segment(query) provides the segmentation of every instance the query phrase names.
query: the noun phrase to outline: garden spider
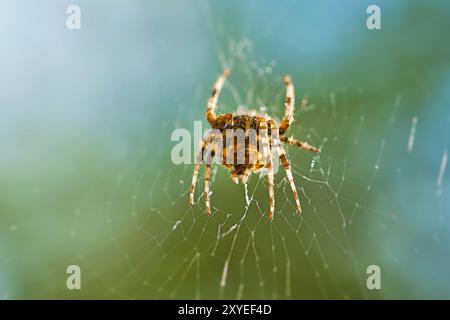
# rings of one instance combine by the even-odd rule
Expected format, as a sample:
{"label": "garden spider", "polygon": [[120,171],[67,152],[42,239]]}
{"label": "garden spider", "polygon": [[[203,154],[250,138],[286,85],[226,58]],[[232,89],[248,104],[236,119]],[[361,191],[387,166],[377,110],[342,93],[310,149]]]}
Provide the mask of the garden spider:
{"label": "garden spider", "polygon": [[[269,116],[252,111],[242,114],[229,113],[216,116],[215,111],[217,101],[224,83],[230,72],[227,68],[216,81],[213,86],[211,95],[208,100],[206,118],[216,133],[211,133],[201,140],[201,149],[196,161],[193,174],[189,200],[191,208],[194,202],[194,193],[201,162],[205,160],[204,151],[209,147],[212,158],[221,151],[223,161],[227,154],[235,161],[240,150],[245,155],[244,162],[226,161],[220,162],[230,170],[232,179],[236,184],[240,180],[245,184],[251,174],[263,170],[267,170],[269,185],[269,220],[273,219],[275,205],[274,190],[274,175],[272,155],[272,150],[276,151],[286,172],[289,183],[294,195],[298,213],[302,213],[300,203],[289,162],[284,149],[280,141],[317,153],[319,149],[310,145],[306,142],[300,141],[284,135],[294,119],[294,87],[289,76],[284,76],[284,82],[286,86],[285,107],[285,114],[279,125]],[[230,129],[232,132],[240,130],[245,133],[245,145],[240,144],[233,140],[232,146],[222,144],[218,147],[219,142],[225,141],[224,136]],[[211,209],[209,196],[210,192],[209,182],[211,173],[211,161],[205,161],[205,185],[204,194],[207,213],[211,216]],[[254,130],[258,143],[250,142],[248,130]],[[248,161],[254,151],[256,161]],[[223,135],[217,138],[217,132]]]}

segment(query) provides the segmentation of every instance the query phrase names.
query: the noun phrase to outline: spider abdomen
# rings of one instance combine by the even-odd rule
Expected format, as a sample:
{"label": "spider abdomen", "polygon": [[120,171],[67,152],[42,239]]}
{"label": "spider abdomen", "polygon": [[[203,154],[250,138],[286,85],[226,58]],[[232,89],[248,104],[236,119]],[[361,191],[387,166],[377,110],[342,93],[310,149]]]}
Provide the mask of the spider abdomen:
{"label": "spider abdomen", "polygon": [[271,132],[268,123],[271,119],[267,116],[263,115],[243,114],[236,115],[231,113],[223,114],[218,116],[212,127],[219,135],[222,153],[219,157],[222,161],[221,163],[230,170],[233,179],[236,183],[240,179],[245,183],[252,172],[256,172],[263,168],[267,163],[264,151],[264,144],[271,144]]}

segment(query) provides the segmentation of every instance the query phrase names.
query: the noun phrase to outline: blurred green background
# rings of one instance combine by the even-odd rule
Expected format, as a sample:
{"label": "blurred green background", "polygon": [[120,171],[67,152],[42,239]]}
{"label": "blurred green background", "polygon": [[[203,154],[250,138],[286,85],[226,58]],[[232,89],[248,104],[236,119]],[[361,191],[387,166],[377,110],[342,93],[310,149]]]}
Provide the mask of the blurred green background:
{"label": "blurred green background", "polygon": [[[0,20],[0,237],[0,299],[62,298],[183,299],[252,298],[285,299],[450,298],[449,169],[442,171],[442,181],[437,178],[450,141],[450,43],[450,5],[442,1],[188,1],[8,1],[1,1]],[[304,210],[300,217],[295,214],[294,199],[281,169],[276,176],[276,212],[274,222],[268,222],[267,177],[253,176],[248,187],[250,203],[247,208],[243,185],[234,185],[224,169],[216,168],[212,185],[213,217],[205,216],[202,193],[202,170],[197,188],[198,205],[188,208],[188,193],[193,165],[173,165],[169,155],[176,142],[170,141],[172,130],[183,127],[193,133],[194,120],[201,120],[207,129],[204,113],[211,85],[225,66],[234,69],[219,102],[219,112],[231,112],[239,108],[263,109],[279,120],[283,114],[283,73],[292,75],[297,93],[296,121],[290,131],[295,137],[323,147],[321,155],[317,156],[287,146]],[[366,267],[373,264],[381,266],[382,290],[366,289]],[[81,267],[82,290],[66,289],[66,267],[74,264]],[[66,9],[71,3],[81,6],[81,30],[66,29]],[[366,9],[371,3],[381,6],[382,30],[368,30]],[[300,98],[308,96],[309,106],[300,109]],[[411,135],[413,119],[417,119],[415,134]],[[414,139],[411,150],[407,147],[412,135]]]}

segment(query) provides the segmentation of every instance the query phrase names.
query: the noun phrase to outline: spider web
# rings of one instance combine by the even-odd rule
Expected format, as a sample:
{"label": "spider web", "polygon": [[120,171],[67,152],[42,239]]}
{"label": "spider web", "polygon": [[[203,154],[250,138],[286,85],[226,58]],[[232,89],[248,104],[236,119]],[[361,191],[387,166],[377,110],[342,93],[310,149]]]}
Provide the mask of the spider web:
{"label": "spider web", "polygon": [[[7,248],[19,231],[26,228],[26,222],[12,214],[7,216],[1,250],[3,272],[13,275],[0,290],[4,297],[73,297],[74,293],[64,289],[65,269],[70,263],[80,265],[83,273],[83,287],[78,296],[93,298],[255,299],[430,297],[449,297],[445,271],[449,264],[448,247],[449,182],[447,164],[450,136],[450,115],[448,109],[448,67],[423,84],[423,74],[430,65],[422,66],[417,62],[405,69],[409,77],[404,86],[394,85],[400,80],[391,74],[379,74],[369,67],[362,76],[345,63],[338,69],[314,68],[324,63],[320,57],[309,67],[299,67],[299,61],[286,63],[259,53],[263,45],[250,37],[235,38],[232,24],[220,19],[211,4],[201,2],[197,7],[202,23],[215,38],[217,70],[205,76],[205,83],[196,82],[173,96],[173,89],[162,89],[161,95],[173,97],[152,101],[169,109],[160,123],[148,118],[147,106],[129,97],[117,97],[120,101],[135,104],[133,119],[128,121],[118,132],[131,135],[133,142],[122,141],[114,134],[102,136],[106,140],[120,140],[99,152],[88,142],[77,137],[76,142],[93,156],[80,160],[89,163],[78,177],[78,187],[64,188],[64,196],[53,186],[53,195],[63,197],[72,192],[69,203],[60,207],[49,197],[44,208],[57,217],[60,209],[65,220],[56,226],[38,226],[37,232],[48,232],[65,244],[41,244],[45,249],[45,262],[40,262],[39,246],[21,247],[13,253]],[[189,209],[188,198],[193,165],[174,165],[170,159],[170,133],[177,128],[193,129],[193,121],[202,120],[206,129],[207,123],[203,116],[211,84],[224,67],[231,67],[233,71],[219,99],[218,113],[257,108],[279,120],[283,114],[284,87],[281,80],[284,72],[292,75],[296,91],[295,121],[287,133],[321,148],[321,154],[314,154],[286,145],[303,210],[301,215],[296,214],[294,198],[282,167],[275,176],[275,213],[273,222],[268,221],[268,185],[266,176],[253,175],[247,186],[232,183],[228,172],[217,165],[213,167],[211,183],[212,217],[206,215],[203,194],[203,170],[199,176],[194,207]],[[382,290],[368,290],[366,268],[373,264],[381,266]],[[355,80],[340,84],[339,79],[346,72],[353,72]],[[377,52],[359,54],[359,62],[375,57]],[[12,269],[32,263],[39,272],[38,276],[26,268]],[[9,283],[19,278],[23,281],[15,293]],[[274,37],[269,22],[261,34]],[[143,82],[149,74],[143,73],[137,76]],[[397,40],[385,35],[388,44]],[[129,132],[131,124],[136,124],[136,130]],[[130,6],[126,14],[136,14]],[[183,76],[191,74],[182,68]],[[443,62],[441,55],[434,61]],[[8,158],[5,165],[15,162]],[[167,44],[162,40],[161,51]],[[68,162],[76,167],[75,159]],[[284,56],[275,51],[273,56]]]}
{"label": "spider web", "polygon": [[[213,217],[206,216],[201,193],[193,210],[187,208],[186,204],[192,168],[188,166],[179,171],[161,174],[154,184],[168,186],[173,176],[181,176],[176,192],[165,187],[161,196],[171,209],[161,210],[154,206],[148,209],[156,215],[148,224],[160,220],[166,230],[154,238],[155,252],[150,253],[147,261],[160,261],[145,281],[152,284],[159,297],[174,298],[293,298],[306,297],[325,298],[336,297],[345,298],[366,296],[367,292],[364,277],[364,266],[359,262],[352,246],[351,229],[356,222],[368,219],[381,229],[396,218],[396,213],[372,207],[367,199],[376,180],[386,143],[383,138],[373,142],[372,151],[369,155],[369,175],[359,181],[351,174],[360,166],[355,158],[331,156],[324,150],[336,150],[343,147],[357,148],[362,138],[365,119],[360,105],[356,117],[350,117],[345,104],[337,101],[345,98],[345,93],[325,92],[317,87],[310,87],[308,92],[319,104],[306,106],[296,114],[302,121],[301,130],[293,130],[295,136],[303,137],[325,151],[321,154],[315,155],[289,148],[293,172],[300,192],[304,211],[300,216],[296,214],[292,193],[283,172],[277,174],[276,210],[274,222],[268,222],[267,182],[265,177],[254,176],[248,186],[233,186],[225,172],[216,166],[213,171],[212,184]],[[234,76],[244,85],[249,83],[251,88],[241,92],[232,80],[225,87],[221,101],[231,101],[232,110],[256,107],[281,117],[284,91],[281,81],[281,74],[275,75],[277,61],[247,61],[247,51],[251,51],[252,43],[245,39],[241,41],[230,40],[227,49],[219,55],[222,65],[242,71],[243,75]],[[367,230],[363,230],[364,237],[374,236]],[[360,89],[357,100],[361,103],[363,93]],[[327,130],[319,130],[321,124],[326,124]],[[224,102],[219,108],[219,112],[226,109]],[[344,129],[351,124],[352,130]],[[173,208],[179,208],[182,214]]]}

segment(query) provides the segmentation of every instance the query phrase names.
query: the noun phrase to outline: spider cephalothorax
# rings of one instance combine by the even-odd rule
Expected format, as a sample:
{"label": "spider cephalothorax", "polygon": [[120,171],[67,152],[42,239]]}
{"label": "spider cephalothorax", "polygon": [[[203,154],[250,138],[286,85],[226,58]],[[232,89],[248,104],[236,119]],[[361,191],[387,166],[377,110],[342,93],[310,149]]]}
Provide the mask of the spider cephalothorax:
{"label": "spider cephalothorax", "polygon": [[[294,88],[289,76],[283,77],[286,87],[285,114],[279,125],[268,115],[250,111],[244,114],[237,114],[229,113],[216,116],[214,112],[221,89],[229,73],[229,69],[225,69],[223,74],[216,80],[209,99],[206,114],[207,119],[213,130],[201,142],[201,149],[194,169],[190,197],[190,205],[193,206],[195,185],[201,162],[205,159],[205,200],[207,212],[211,215],[211,210],[209,198],[209,184],[211,164],[210,157],[219,157],[219,162],[230,170],[233,181],[237,183],[240,180],[246,184],[250,175],[261,170],[267,170],[269,183],[269,219],[273,220],[274,208],[274,176],[272,151],[276,151],[287,174],[288,179],[293,192],[297,207],[297,212],[301,212],[300,202],[288,159],[280,141],[314,152],[319,152],[318,148],[311,146],[306,142],[299,141],[285,136],[285,132],[293,121],[294,105]],[[204,156],[206,150],[209,150],[209,157]],[[238,133],[242,133],[240,140]]]}

